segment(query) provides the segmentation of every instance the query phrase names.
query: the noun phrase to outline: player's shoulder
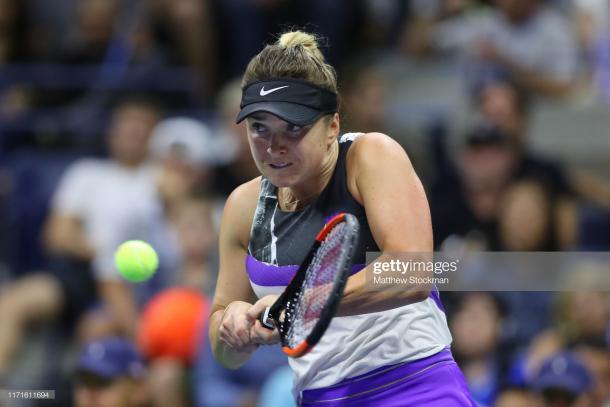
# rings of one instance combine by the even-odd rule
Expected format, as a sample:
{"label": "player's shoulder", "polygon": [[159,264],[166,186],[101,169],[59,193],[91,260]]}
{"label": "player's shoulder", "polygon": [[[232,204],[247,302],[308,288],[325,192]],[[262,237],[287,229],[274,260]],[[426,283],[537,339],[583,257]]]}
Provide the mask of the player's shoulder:
{"label": "player's shoulder", "polygon": [[[229,216],[241,218],[248,218],[249,214],[253,215],[257,205],[261,184],[261,178],[260,176],[242,184],[233,190],[226,201],[224,210],[225,216]],[[249,216],[250,220],[252,216]]]}
{"label": "player's shoulder", "polygon": [[240,185],[232,191],[227,200],[227,202],[233,202],[243,204],[245,204],[253,200],[256,205],[257,198],[260,190],[262,177],[259,176]]}
{"label": "player's shoulder", "polygon": [[244,247],[247,247],[247,243],[252,223],[258,200],[261,182],[260,176],[237,187],[228,197],[224,206],[221,224],[221,238],[224,237]]}
{"label": "player's shoulder", "polygon": [[354,161],[358,163],[363,162],[374,162],[378,160],[393,159],[401,156],[405,157],[406,153],[402,146],[395,140],[386,134],[378,132],[371,132],[367,133],[362,133],[354,139],[349,151],[348,160]]}

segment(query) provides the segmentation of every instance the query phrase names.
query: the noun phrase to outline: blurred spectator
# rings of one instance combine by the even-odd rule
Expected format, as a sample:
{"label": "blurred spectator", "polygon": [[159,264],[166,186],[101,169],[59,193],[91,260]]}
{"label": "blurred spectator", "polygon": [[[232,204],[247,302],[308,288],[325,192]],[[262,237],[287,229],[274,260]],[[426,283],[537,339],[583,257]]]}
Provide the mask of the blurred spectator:
{"label": "blurred spectator", "polygon": [[161,116],[158,108],[143,100],[127,100],[116,108],[108,135],[108,143],[111,159],[86,159],[72,165],[64,176],[55,195],[45,234],[45,241],[50,254],[69,260],[68,267],[57,267],[58,278],[67,288],[66,297],[78,299],[80,307],[93,303],[95,292],[87,292],[75,281],[92,280],[86,265],[91,264],[100,295],[104,302],[110,306],[112,313],[121,323],[122,328],[128,333],[135,318],[135,311],[126,299],[126,289],[115,273],[112,254],[122,240],[120,234],[127,224],[133,223],[135,218],[146,218],[154,210],[155,196],[154,169],[147,163],[148,153],[148,141],[153,127]]}
{"label": "blurred spectator", "polygon": [[530,99],[522,89],[514,83],[505,79],[494,79],[480,83],[473,97],[473,107],[482,119],[495,126],[509,136],[509,140],[512,145],[521,150],[527,148],[527,127],[530,110]]}
{"label": "blurred spectator", "polygon": [[[519,87],[509,81],[502,80],[482,83],[477,94],[476,105],[484,120],[499,131],[513,150],[516,163],[512,178],[527,187],[516,187],[507,192],[507,198],[516,198],[506,200],[501,217],[510,216],[508,212],[513,203],[518,204],[520,197],[531,201],[529,223],[533,229],[537,223],[539,231],[528,234],[533,241],[528,245],[521,245],[521,250],[554,250],[560,247],[572,247],[576,241],[575,220],[576,214],[573,200],[574,190],[565,168],[559,164],[530,151],[527,138],[528,102],[527,97]],[[509,247],[516,251],[519,245],[509,243]],[[505,218],[505,224],[510,224],[511,220]],[[504,233],[505,240],[512,238]],[[503,227],[502,232],[506,232],[507,227]],[[538,211],[537,217],[532,211]],[[521,203],[525,202],[522,198]]]}
{"label": "blurred spectator", "polygon": [[442,7],[433,18],[413,24],[413,30],[408,34],[411,38],[410,50],[414,52],[459,50],[468,60],[468,79],[471,86],[490,77],[509,77],[532,94],[553,97],[565,96],[572,89],[576,71],[576,44],[566,20],[557,11],[546,5],[540,0],[494,0],[492,9],[487,13],[475,13],[468,10],[468,2],[454,2],[446,1],[441,4],[460,5]]}
{"label": "blurred spectator", "polygon": [[201,101],[205,103],[209,97],[216,89],[218,81],[218,58],[215,57],[218,37],[216,24],[212,14],[211,2],[207,0],[183,0],[179,1],[163,0],[143,0],[150,18],[156,43],[160,45],[169,55],[173,64],[188,66],[195,74],[198,79],[199,94],[202,96]]}
{"label": "blurred spectator", "polygon": [[[139,91],[158,94],[167,103],[176,107],[191,106],[196,100],[194,75],[189,75],[187,71],[171,65],[168,55],[169,51],[156,42],[149,17],[143,10],[142,2],[122,2],[115,0],[87,0],[71,2],[76,23],[70,21],[71,30],[57,51],[46,58],[53,65],[26,66],[26,77],[30,77],[42,88],[36,94],[36,106],[50,108],[67,105],[75,111],[62,112],[71,130],[77,133],[92,133],[91,123],[85,123],[87,118],[95,116],[102,107],[120,95],[130,92]],[[60,117],[49,119],[65,126]],[[46,27],[52,34],[57,35],[53,28]]]}
{"label": "blurred spectator", "polygon": [[[531,179],[513,182],[503,194],[498,213],[497,234],[499,247],[503,250],[512,252],[535,251],[556,251],[569,246],[562,242],[560,230],[565,230],[569,229],[572,236],[564,237],[565,241],[574,242],[573,227],[565,225],[566,221],[561,215],[560,210],[562,203],[560,199],[550,191],[548,185],[536,180]],[[552,294],[547,292],[503,292],[499,294],[504,301],[508,308],[506,317],[507,335],[515,347],[527,346],[535,335],[548,328],[551,315],[552,301]]]}
{"label": "blurred spectator", "polygon": [[495,407],[543,407],[541,401],[533,393],[526,389],[518,388],[509,388],[501,391],[493,405]]}
{"label": "blurred spectator", "polygon": [[[143,306],[150,298],[163,289],[183,282],[185,277],[182,268],[196,260],[199,267],[194,278],[201,284],[209,278],[204,274],[209,271],[209,255],[211,240],[206,238],[198,243],[202,254],[196,259],[190,251],[188,258],[180,245],[186,241],[178,239],[176,225],[184,226],[182,222],[174,223],[174,219],[180,219],[188,207],[185,203],[197,196],[210,193],[210,176],[215,152],[209,128],[199,121],[185,118],[172,118],[161,121],[154,129],[149,144],[145,146],[150,152],[154,169],[152,191],[147,191],[139,196],[141,206],[133,207],[140,212],[134,213],[112,229],[114,243],[106,247],[100,257],[101,269],[106,270],[105,283],[113,288],[108,297],[103,296],[112,316],[116,319],[122,329],[131,334],[135,326],[137,308]],[[150,242],[159,253],[160,263],[159,269],[152,278],[144,284],[128,285],[118,275],[113,264],[113,252],[123,240],[140,239]],[[210,218],[210,212],[207,213],[208,218],[196,226],[210,229],[196,231],[201,235],[215,235]],[[179,234],[184,239],[184,230]],[[202,215],[206,215],[205,208]]]}
{"label": "blurred spectator", "polygon": [[610,8],[607,2],[603,0],[573,0],[573,4],[574,8],[573,13],[575,22],[576,36],[584,58],[584,63],[590,63],[591,56],[596,45],[604,36],[610,32]]}
{"label": "blurred spectator", "polygon": [[[28,327],[38,322],[52,319],[58,315],[62,309],[63,295],[62,288],[54,277],[41,273],[17,280],[4,283],[0,288],[0,382],[6,382],[10,377],[19,348],[23,343]],[[83,284],[82,289],[87,290],[87,286]]]}
{"label": "blurred spectator", "polygon": [[142,311],[137,334],[138,345],[146,357],[152,360],[166,358],[175,359],[185,365],[193,364],[196,354],[197,347],[201,339],[199,336],[206,322],[206,317],[208,310],[208,300],[195,289],[182,287],[173,287],[159,293],[148,302]]}
{"label": "blurred spectator", "polygon": [[[538,183],[538,187],[546,197],[542,204],[550,207],[549,216],[556,219],[557,225],[553,228],[557,245],[562,248],[571,248],[577,244],[577,225],[579,213],[587,209],[580,201],[587,200],[602,208],[610,209],[610,185],[606,178],[593,172],[579,168],[570,168],[530,150],[528,138],[529,98],[519,87],[507,80],[494,80],[480,84],[475,99],[475,108],[482,118],[504,134],[512,147],[517,160],[514,176],[516,180]],[[604,241],[600,236],[597,240]],[[535,133],[530,137],[537,137]],[[589,215],[590,211],[583,215]]]}
{"label": "blurred spectator", "polygon": [[610,98],[609,77],[607,71],[609,61],[608,56],[610,41],[610,7],[605,0],[573,0],[574,9],[572,14],[580,52],[582,76],[587,86],[593,86],[594,94],[607,102]]}
{"label": "blurred spectator", "polygon": [[409,23],[411,15],[409,6],[412,1],[404,0],[364,0],[366,22],[363,27],[366,33],[366,43],[374,47],[373,49],[383,48],[389,46],[395,46],[400,40],[400,33]]}
{"label": "blurred spectator", "polygon": [[451,161],[437,176],[431,187],[430,201],[436,245],[440,247],[447,238],[454,235],[460,236],[486,250],[500,250],[497,234],[497,221],[502,195],[510,183],[516,164],[516,158],[504,134],[489,126],[477,126],[467,134],[465,146],[456,155],[455,164]]}
{"label": "blurred spectator", "polygon": [[[206,127],[204,133],[182,132],[177,140],[165,121],[155,132],[151,148],[157,161],[155,168],[146,163],[150,131],[159,114],[148,105],[126,102],[117,109],[109,139],[113,160],[85,160],[77,163],[69,170],[58,190],[47,230],[47,244],[52,253],[67,260],[58,263],[52,274],[35,274],[12,284],[0,296],[1,320],[3,328],[0,332],[0,372],[6,372],[28,322],[51,319],[62,310],[70,326],[80,319],[79,335],[84,339],[120,332],[131,334],[136,327],[137,307],[161,289],[179,281],[183,254],[189,267],[198,266],[200,270],[191,270],[188,278],[201,285],[213,279],[205,276],[210,272],[209,253],[215,235],[209,206],[200,207],[202,216],[197,238],[204,237],[199,246],[200,253],[194,253],[192,230],[185,230],[183,216],[188,215],[179,209],[187,198],[206,188],[207,161],[212,153],[207,150]],[[161,263],[159,272],[148,282],[134,286],[127,285],[114,270],[113,253],[119,243],[132,238],[149,240],[160,254]],[[82,314],[96,304],[96,292],[100,295],[102,307],[89,312],[81,319]],[[172,216],[176,216],[182,241],[176,241]],[[188,243],[184,253],[180,252],[179,243]],[[92,262],[93,274],[88,270]]]}
{"label": "blurred spectator", "polygon": [[[118,0],[85,0],[73,3],[75,22],[73,26],[74,30],[70,34],[66,42],[61,47],[53,61],[57,63],[91,67],[96,65],[104,63],[115,33],[115,23],[121,14]],[[87,90],[65,85],[59,89],[41,92],[38,102],[44,106],[64,105],[73,102]],[[99,86],[100,82],[92,85]]]}
{"label": "blurred spectator", "polygon": [[389,84],[387,79],[380,70],[369,63],[356,62],[345,69],[342,75],[342,98],[341,102],[343,113],[342,131],[363,132],[379,131],[384,133],[387,126],[384,114],[386,109],[385,102],[388,96],[388,88]]}
{"label": "blurred spectator", "polygon": [[[200,407],[255,407],[259,398],[259,392],[264,383],[277,370],[287,366],[287,357],[281,350],[279,346],[261,346],[252,356],[246,364],[236,370],[229,370],[221,366],[213,357],[207,338],[202,338],[202,343],[200,344],[198,357],[193,374],[193,388],[195,392],[195,406]],[[277,389],[282,395],[293,390],[290,383],[286,389]]]}
{"label": "blurred spectator", "polygon": [[153,171],[145,163],[147,152],[147,142],[151,129],[160,115],[157,108],[143,101],[130,100],[123,103],[116,108],[108,138],[111,159],[105,160],[84,159],[69,168],[56,192],[52,211],[49,217],[45,238],[47,249],[56,257],[52,265],[52,273],[32,273],[4,287],[0,292],[0,372],[0,377],[9,370],[12,359],[21,343],[27,327],[34,321],[53,319],[61,312],[70,330],[83,313],[95,303],[98,293],[113,307],[118,318],[124,322],[127,331],[136,315],[121,301],[122,285],[107,280],[108,273],[113,267],[104,256],[116,247],[116,232],[126,220],[144,210],[142,205],[154,189]]}
{"label": "blurred spectator", "polygon": [[[155,406],[178,406],[189,404],[185,384],[189,365],[192,361],[197,333],[204,322],[201,317],[206,314],[203,296],[197,292],[203,289],[210,290],[210,283],[213,279],[213,269],[210,253],[215,246],[216,236],[212,219],[213,199],[198,197],[209,193],[210,171],[216,157],[215,145],[207,126],[195,120],[186,118],[170,118],[161,122],[154,128],[148,148],[156,168],[154,210],[126,220],[119,230],[120,241],[130,239],[146,239],[160,252],[161,265],[155,276],[144,284],[124,288],[133,290],[136,306],[145,306],[138,326],[135,321],[131,321],[131,328],[137,330],[140,345],[151,362],[149,377]],[[163,289],[176,285],[190,288],[173,288],[168,291]],[[130,301],[127,292],[123,300]],[[126,285],[117,279],[118,284]]]}
{"label": "blurred spectator", "polygon": [[579,356],[583,363],[591,373],[593,377],[593,387],[591,393],[592,401],[594,405],[600,405],[605,407],[610,405],[610,349],[605,346],[600,346],[600,344],[581,343],[575,345],[573,349],[575,353]]}
{"label": "blurred spectator", "polygon": [[[442,147],[437,150],[440,157],[439,172],[432,186],[431,206],[437,242],[441,243],[448,235],[455,234],[464,236],[473,231],[479,231],[485,247],[494,250],[555,250],[575,247],[577,240],[577,195],[600,202],[607,201],[605,190],[597,187],[606,183],[582,173],[575,177],[561,165],[530,151],[526,137],[528,112],[527,98],[511,81],[494,81],[482,83],[476,95],[475,108],[482,121],[469,129],[466,135],[466,147],[456,156],[454,168]],[[523,217],[524,210],[529,214]]]}
{"label": "blurred spectator", "polygon": [[76,31],[71,42],[63,52],[60,61],[68,63],[99,63],[103,61],[114,33],[114,25],[118,18],[120,10],[118,1],[114,0],[83,0],[75,3],[76,8]]}
{"label": "blurred spectator", "polygon": [[149,381],[153,398],[153,406],[159,406],[178,407],[191,405],[190,398],[191,393],[186,391],[188,373],[194,361],[208,313],[208,300],[197,291],[191,288],[184,288],[176,287],[164,291],[158,294],[144,307],[138,326],[137,339],[138,345],[150,363]]}
{"label": "blurred spectator", "polygon": [[560,353],[546,360],[532,381],[532,387],[541,394],[544,400],[544,405],[550,407],[590,406],[590,391],[592,387],[593,381],[591,374],[582,363],[577,356],[571,353]]}
{"label": "blurred spectator", "polygon": [[2,0],[0,3],[0,65],[10,62],[24,62],[32,57],[30,44],[31,40],[31,22],[28,15],[25,2],[18,0]]}
{"label": "blurred spectator", "polygon": [[[566,348],[575,349],[581,348],[584,354],[591,350],[588,355],[593,353],[599,355],[595,350],[602,349],[602,356],[606,350],[605,334],[610,322],[610,304],[607,293],[591,292],[564,292],[555,297],[555,305],[554,314],[544,318],[553,322],[548,328],[535,336],[528,342],[526,351],[514,359],[514,363],[511,369],[511,381],[515,384],[524,384],[531,380],[539,369],[544,360]],[[516,316],[517,323],[525,324],[526,318]],[[603,384],[607,379],[604,372],[600,372],[600,380]],[[597,366],[596,370],[603,371],[605,367]],[[599,362],[605,363],[605,357],[600,357]],[[582,276],[577,269],[572,274]]]}
{"label": "blurred spectator", "polygon": [[475,107],[484,121],[488,123],[506,136],[508,144],[513,148],[518,159],[518,163],[515,174],[516,178],[535,178],[550,188],[553,193],[568,195],[572,194],[572,189],[567,178],[566,172],[560,164],[556,163],[530,151],[528,139],[529,99],[523,89],[510,80],[500,80],[496,79],[480,83],[475,96]]}
{"label": "blurred spectator", "polygon": [[[510,251],[553,251],[560,248],[558,231],[561,227],[557,209],[558,199],[549,192],[546,185],[534,180],[526,180],[513,183],[502,196],[502,202],[499,209],[498,238],[502,249]],[[565,238],[573,243],[575,237]]]}
{"label": "blurred spectator", "polygon": [[610,75],[609,71],[610,65],[610,33],[608,30],[595,45],[593,59],[593,83],[595,87],[594,90],[606,104],[610,102]]}
{"label": "blurred spectator", "polygon": [[143,361],[134,346],[127,340],[116,337],[108,337],[86,344],[79,356],[74,377],[74,407],[135,407],[148,405],[150,398],[145,382],[147,372]]}
{"label": "blurred spectator", "polygon": [[217,258],[216,254],[218,234],[214,218],[215,207],[218,203],[209,198],[197,198],[188,198],[179,205],[171,216],[171,227],[175,232],[182,259],[179,281],[180,285],[192,288],[208,295],[213,295],[217,269]]}
{"label": "blurred spectator", "polygon": [[365,11],[362,0],[336,0],[331,2],[324,0],[296,1],[277,0],[210,0],[216,12],[214,18],[218,25],[218,39],[222,39],[222,45],[218,45],[219,57],[223,70],[219,73],[225,77],[220,79],[222,84],[229,79],[242,74],[250,58],[259,51],[262,44],[270,43],[271,36],[286,31],[288,27],[312,27],[313,31],[325,38],[333,50],[326,55],[330,62],[339,70],[362,45],[362,39],[366,32],[364,16]]}
{"label": "blurred spectator", "polygon": [[[163,169],[158,180],[159,188],[162,195],[167,198],[185,196],[184,192],[191,186],[195,187],[194,192],[205,194],[213,191],[213,167],[230,159],[233,153],[233,141],[221,136],[216,137],[208,126],[202,122],[194,119],[183,117],[175,117],[164,120],[156,127],[151,141],[150,148],[152,155],[161,165]],[[181,181],[179,175],[185,176]]]}
{"label": "blurred spectator", "polygon": [[[566,342],[566,344],[571,345],[584,342],[604,346],[606,331],[610,323],[610,297],[608,293],[600,292],[593,292],[577,291],[563,293],[557,297],[557,301],[556,326],[561,336]],[[575,268],[574,273],[579,273],[579,270]]]}
{"label": "blurred spectator", "polygon": [[470,390],[474,400],[481,406],[491,406],[494,401],[503,382],[506,371],[506,362],[501,351],[503,311],[498,300],[488,293],[471,293],[462,297],[450,321],[450,325],[453,336],[452,351],[466,378]]}
{"label": "blurred spectator", "polygon": [[108,135],[108,147],[111,160],[85,159],[74,164],[65,174],[54,199],[54,208],[49,218],[46,236],[46,241],[50,252],[86,260],[92,260],[107,234],[114,233],[115,229],[107,225],[122,221],[116,217],[126,211],[130,215],[138,204],[141,192],[136,189],[143,184],[142,188],[150,188],[150,182],[153,175],[152,168],[146,164],[148,154],[147,145],[152,129],[161,116],[158,109],[144,100],[127,100],[116,107]]}
{"label": "blurred spectator", "polygon": [[[33,24],[28,14],[25,2],[20,0],[0,0],[0,69],[4,69],[4,65],[28,62],[35,59],[33,46]],[[9,130],[11,126],[7,124],[23,115],[32,104],[32,91],[30,85],[24,81],[10,84],[4,83],[0,88],[0,152],[17,142]]]}

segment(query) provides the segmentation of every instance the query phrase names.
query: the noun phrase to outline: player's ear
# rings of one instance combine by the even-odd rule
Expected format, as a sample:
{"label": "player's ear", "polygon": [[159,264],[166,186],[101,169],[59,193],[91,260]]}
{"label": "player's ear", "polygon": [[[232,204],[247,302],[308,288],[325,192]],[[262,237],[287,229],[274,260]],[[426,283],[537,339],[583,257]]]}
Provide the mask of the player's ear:
{"label": "player's ear", "polygon": [[340,130],[340,118],[338,113],[334,113],[334,114],[326,119],[328,121],[327,128],[327,144],[328,146],[332,145],[337,138],[339,134]]}

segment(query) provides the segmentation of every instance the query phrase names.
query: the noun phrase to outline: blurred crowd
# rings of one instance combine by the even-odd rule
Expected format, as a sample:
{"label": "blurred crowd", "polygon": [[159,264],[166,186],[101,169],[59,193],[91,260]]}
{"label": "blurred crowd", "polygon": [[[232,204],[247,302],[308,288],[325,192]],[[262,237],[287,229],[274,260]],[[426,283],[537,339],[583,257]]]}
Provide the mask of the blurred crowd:
{"label": "blurred crowd", "polygon": [[[291,406],[291,374],[278,347],[261,348],[241,370],[226,371],[214,361],[206,339],[206,321],[216,279],[218,223],[224,200],[235,187],[257,176],[243,125],[234,125],[241,95],[239,77],[250,58],[282,31],[297,26],[324,36],[326,57],[337,68],[341,86],[342,131],[384,131],[404,145],[424,183],[431,206],[436,249],[500,251],[610,251],[610,140],[606,135],[610,119],[590,120],[587,112],[608,109],[610,100],[610,2],[595,0],[0,0],[0,389],[56,389],[56,406],[263,406]],[[607,292],[497,292],[441,293],[454,339],[452,349],[479,406],[610,406],[610,297]],[[113,252],[121,242],[132,239],[148,240],[160,254],[160,269],[150,281],[133,285],[120,278],[113,264]],[[564,115],[583,126],[575,132],[548,119]],[[558,114],[539,118],[541,106]]]}

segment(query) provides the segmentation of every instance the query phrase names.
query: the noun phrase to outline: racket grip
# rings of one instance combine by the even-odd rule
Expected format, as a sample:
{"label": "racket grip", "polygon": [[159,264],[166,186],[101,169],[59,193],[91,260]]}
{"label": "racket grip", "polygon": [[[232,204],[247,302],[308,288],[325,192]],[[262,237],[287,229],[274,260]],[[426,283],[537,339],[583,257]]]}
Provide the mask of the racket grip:
{"label": "racket grip", "polygon": [[266,307],[264,312],[259,316],[259,320],[261,323],[263,327],[267,328],[272,330],[275,329],[275,324],[273,320],[269,317],[270,307]]}

